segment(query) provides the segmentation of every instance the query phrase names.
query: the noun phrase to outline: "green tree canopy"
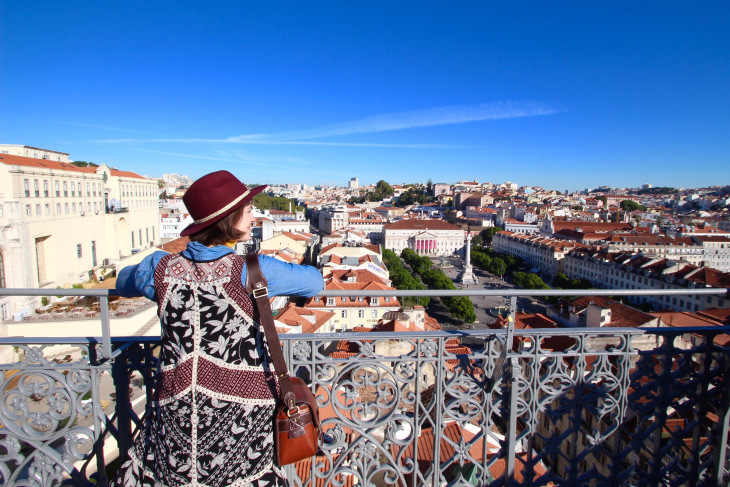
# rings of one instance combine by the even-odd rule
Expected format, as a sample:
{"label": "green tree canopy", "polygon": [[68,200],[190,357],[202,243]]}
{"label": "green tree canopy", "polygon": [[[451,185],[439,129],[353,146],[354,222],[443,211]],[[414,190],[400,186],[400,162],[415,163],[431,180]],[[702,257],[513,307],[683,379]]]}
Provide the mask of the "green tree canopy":
{"label": "green tree canopy", "polygon": [[301,211],[305,210],[303,206],[297,206],[293,200],[281,197],[274,197],[262,192],[254,197],[254,205],[261,210],[272,209],[283,211],[290,211],[290,204],[291,206],[291,212],[296,210]]}
{"label": "green tree canopy", "polygon": [[624,210],[624,211],[631,212],[637,210],[645,211],[646,209],[645,207],[636,202],[632,200],[624,200],[620,202],[620,208]]}
{"label": "green tree canopy", "polygon": [[496,233],[504,230],[503,228],[496,226],[492,227],[491,227],[484,230],[479,234],[482,238],[485,243],[490,244],[491,244],[493,237]]}

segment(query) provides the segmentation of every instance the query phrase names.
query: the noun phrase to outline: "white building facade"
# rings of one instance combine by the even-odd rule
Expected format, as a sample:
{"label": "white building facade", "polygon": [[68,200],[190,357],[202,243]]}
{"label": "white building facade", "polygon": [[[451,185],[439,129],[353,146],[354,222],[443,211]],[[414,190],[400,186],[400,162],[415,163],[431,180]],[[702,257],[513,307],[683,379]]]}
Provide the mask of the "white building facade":
{"label": "white building facade", "polygon": [[[17,156],[9,154],[0,154],[0,258],[5,287],[36,288],[66,287],[89,280],[91,270],[133,253],[159,243],[157,188],[157,182],[130,172],[116,170],[104,165],[96,167],[79,167],[50,158]],[[5,315],[30,308],[38,298],[7,298],[1,298]],[[39,148],[37,154],[42,157],[43,153]]]}
{"label": "white building facade", "polygon": [[385,248],[394,251],[397,255],[407,248],[414,250],[417,254],[439,256],[463,252],[466,239],[466,232],[461,228],[441,220],[403,220],[383,226],[383,244]]}

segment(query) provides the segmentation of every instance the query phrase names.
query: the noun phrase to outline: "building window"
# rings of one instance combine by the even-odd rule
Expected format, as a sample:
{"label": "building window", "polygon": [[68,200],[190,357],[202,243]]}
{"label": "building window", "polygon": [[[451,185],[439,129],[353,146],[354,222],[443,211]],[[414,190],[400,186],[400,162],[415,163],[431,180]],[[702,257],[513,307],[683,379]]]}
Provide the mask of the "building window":
{"label": "building window", "polygon": [[82,244],[77,244],[77,256],[78,258],[82,258]]}
{"label": "building window", "polygon": [[82,183],[80,182],[79,181],[77,186],[78,188],[78,194],[80,198],[82,195]]}
{"label": "building window", "polygon": [[347,318],[347,310],[342,310],[341,313],[341,318]]}
{"label": "building window", "polygon": [[4,265],[4,257],[1,251],[0,254],[0,288],[5,288],[6,286],[5,278]]}
{"label": "building window", "polygon": [[90,196],[90,183],[87,182],[86,185],[86,190],[87,196]]}
{"label": "building window", "polygon": [[359,310],[358,313],[358,318],[364,318],[364,310]]}
{"label": "building window", "polygon": [[326,305],[329,306],[334,306],[335,304],[335,299],[333,297],[329,297],[328,296]]}
{"label": "building window", "polygon": [[39,216],[42,214],[41,211],[41,206],[40,204],[36,204],[36,215]]}
{"label": "building window", "polygon": [[61,207],[60,203],[57,203],[56,209],[56,213],[59,214],[61,213]]}
{"label": "building window", "polygon": [[27,216],[31,216],[32,212],[31,209],[31,205],[26,205],[26,214]]}
{"label": "building window", "polygon": [[68,197],[68,192],[67,183],[65,180],[63,183],[63,191],[64,197]]}
{"label": "building window", "polygon": [[39,181],[40,180],[36,179],[34,181],[34,192],[36,197],[40,197],[40,192]]}
{"label": "building window", "polygon": [[134,248],[135,246],[134,230],[133,232],[132,230],[131,235],[131,247]]}
{"label": "building window", "polygon": [[50,215],[51,211],[50,210],[50,204],[45,204],[45,213],[46,215]]}
{"label": "building window", "polygon": [[44,180],[43,183],[44,192],[44,196],[47,197],[49,196],[49,191],[48,180]]}
{"label": "building window", "polygon": [[76,203],[74,203],[76,202],[72,203],[72,213],[76,213]]}
{"label": "building window", "polygon": [[371,300],[371,305],[376,306],[379,304],[379,298],[377,297],[372,297]]}
{"label": "building window", "polygon": [[30,197],[30,184],[29,179],[24,179],[24,193],[26,197]]}
{"label": "building window", "polygon": [[69,204],[67,203],[65,203],[64,206],[65,213],[69,214]]}
{"label": "building window", "polygon": [[377,310],[371,310],[371,318],[377,318]]}
{"label": "building window", "polygon": [[55,181],[54,184],[56,197],[60,197],[60,185],[59,181]]}

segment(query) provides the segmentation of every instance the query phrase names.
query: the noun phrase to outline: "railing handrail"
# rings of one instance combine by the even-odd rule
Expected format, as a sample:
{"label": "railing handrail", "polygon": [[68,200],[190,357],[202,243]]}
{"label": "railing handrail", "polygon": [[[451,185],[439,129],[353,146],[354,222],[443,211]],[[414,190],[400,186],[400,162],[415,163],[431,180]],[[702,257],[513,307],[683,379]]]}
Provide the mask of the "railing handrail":
{"label": "railing handrail", "polygon": [[[515,309],[515,298],[522,296],[608,296],[663,295],[718,295],[728,293],[727,288],[678,289],[588,289],[558,290],[508,289],[415,290],[332,290],[319,292],[316,296],[323,297],[349,296],[354,297],[406,297],[411,296],[428,297],[489,296],[502,296],[511,298],[511,309]],[[120,295],[115,289],[82,289],[78,288],[66,289],[13,288],[0,288],[0,296],[95,296],[101,298],[101,317],[102,334],[101,339],[104,358],[109,359],[113,358],[111,346],[111,330],[109,320],[109,308],[108,297]]]}
{"label": "railing handrail", "polygon": [[[557,289],[544,290],[503,288],[499,289],[467,289],[453,290],[326,290],[314,295],[322,297],[347,296],[361,297],[376,296],[402,297],[413,296],[421,297],[458,296],[503,296],[507,297],[518,296],[626,296],[667,295],[719,295],[727,293],[730,289],[726,288],[664,289]],[[116,289],[52,289],[30,288],[0,288],[0,296],[96,296],[101,297],[120,296]]]}

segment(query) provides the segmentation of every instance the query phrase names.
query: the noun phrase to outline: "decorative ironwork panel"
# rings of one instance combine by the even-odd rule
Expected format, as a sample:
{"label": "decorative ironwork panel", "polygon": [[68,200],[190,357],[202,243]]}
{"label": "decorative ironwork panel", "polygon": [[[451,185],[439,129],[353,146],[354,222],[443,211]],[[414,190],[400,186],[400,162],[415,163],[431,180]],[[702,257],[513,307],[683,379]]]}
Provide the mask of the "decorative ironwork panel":
{"label": "decorative ironwork panel", "polygon": [[[412,333],[365,333],[281,336],[291,372],[310,382],[318,400],[326,440],[318,457],[287,467],[292,486],[375,486],[632,485],[728,485],[728,383],[723,380],[730,367],[730,351],[716,343],[715,334],[729,331],[720,327],[716,331],[665,329],[562,329]],[[107,485],[103,447],[125,455],[136,429],[143,425],[145,400],[153,398],[156,338],[114,339],[114,365],[96,363],[96,345],[72,345],[71,359],[50,356],[49,345],[18,345],[17,361],[2,365],[3,402],[0,406],[0,472],[4,485],[22,486],[79,485]],[[111,395],[118,401],[114,410],[104,408],[103,399]]]}
{"label": "decorative ironwork panel", "polygon": [[71,479],[82,483],[76,465],[90,455],[102,433],[105,417],[99,394],[100,375],[111,369],[109,365],[94,364],[95,345],[67,345],[59,356],[59,346],[16,344],[13,349],[15,361],[1,365],[0,381],[2,398],[0,409],[0,476],[4,485],[49,486]]}

